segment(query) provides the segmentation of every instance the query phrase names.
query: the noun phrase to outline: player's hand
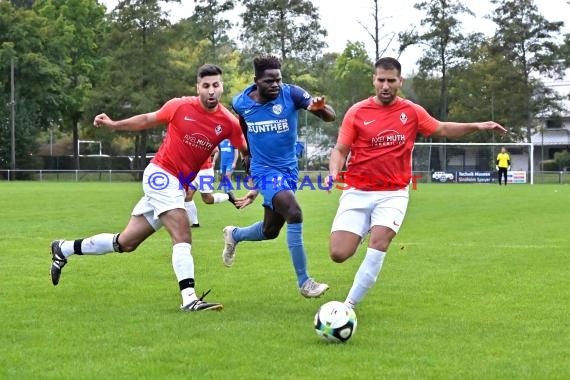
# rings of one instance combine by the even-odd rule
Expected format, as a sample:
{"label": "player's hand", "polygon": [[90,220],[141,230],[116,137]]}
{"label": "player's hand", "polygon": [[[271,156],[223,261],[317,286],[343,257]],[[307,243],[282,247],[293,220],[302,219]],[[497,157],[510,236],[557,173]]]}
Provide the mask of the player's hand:
{"label": "player's hand", "polygon": [[325,97],[323,96],[318,96],[320,97],[316,97],[312,98],[311,103],[308,105],[307,110],[310,111],[315,111],[319,110],[324,109],[324,108],[326,104]]}
{"label": "player's hand", "polygon": [[499,170],[498,164],[496,167],[496,170]]}
{"label": "player's hand", "polygon": [[97,128],[103,125],[111,126],[113,124],[113,120],[108,117],[105,113],[101,113],[94,118],[93,125]]}
{"label": "player's hand", "polygon": [[510,167],[509,165],[507,170],[511,171],[509,170],[511,170],[511,165]]}
{"label": "player's hand", "polygon": [[329,194],[332,192],[332,189],[334,185],[334,178],[336,178],[332,175],[330,174],[326,176],[324,180],[324,187]]}
{"label": "player's hand", "polygon": [[258,194],[258,190],[250,190],[245,196],[241,198],[236,198],[235,203],[236,208],[241,209],[246,207],[252,203],[253,203],[256,198]]}
{"label": "player's hand", "polygon": [[479,129],[482,130],[493,130],[502,134],[506,134],[507,130],[501,125],[493,121],[488,121],[479,123]]}

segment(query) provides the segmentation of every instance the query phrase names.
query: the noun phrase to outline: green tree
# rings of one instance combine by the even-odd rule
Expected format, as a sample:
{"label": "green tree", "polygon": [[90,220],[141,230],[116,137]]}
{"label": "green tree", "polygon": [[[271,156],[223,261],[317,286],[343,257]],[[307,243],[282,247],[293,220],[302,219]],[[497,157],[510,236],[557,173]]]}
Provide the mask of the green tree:
{"label": "green tree", "polygon": [[188,19],[193,26],[194,32],[201,39],[205,39],[209,42],[203,62],[210,62],[219,63],[229,54],[235,49],[235,45],[228,35],[228,32],[233,26],[229,19],[223,18],[223,14],[234,9],[234,1],[230,0],[195,0],[196,5],[194,9],[194,14]]}
{"label": "green tree", "polygon": [[491,0],[496,7],[491,17],[498,27],[493,40],[493,46],[496,51],[504,56],[507,61],[512,62],[517,73],[516,84],[513,79],[513,84],[522,90],[522,101],[519,105],[519,112],[523,115],[527,141],[530,141],[532,131],[534,116],[538,110],[538,106],[544,104],[545,98],[536,97],[536,87],[540,82],[532,78],[544,75],[551,77],[560,76],[565,64],[559,59],[560,47],[556,41],[564,22],[551,22],[539,13],[533,0]]}
{"label": "green tree", "polygon": [[439,89],[440,107],[437,117],[444,121],[448,119],[448,70],[457,65],[464,59],[464,45],[466,38],[461,32],[461,23],[458,16],[462,14],[474,15],[469,9],[458,0],[427,0],[414,4],[415,8],[426,13],[419,25],[428,28],[421,34],[415,30],[398,34],[401,42],[400,52],[404,51],[408,46],[418,44],[425,47],[423,56],[419,60],[420,71],[425,71],[429,73],[436,73],[441,77]]}
{"label": "green tree", "polygon": [[[119,1],[117,7],[110,13],[111,29],[101,51],[105,61],[101,68],[103,73],[93,93],[92,101],[89,107],[91,121],[94,113],[105,112],[115,119],[123,118],[155,110],[171,97],[186,94],[190,86],[186,81],[194,73],[179,77],[174,76],[180,72],[180,68],[173,65],[174,57],[171,48],[171,26],[166,13],[161,10],[158,1],[132,0]],[[147,144],[157,145],[162,138],[161,131],[154,129],[135,133],[135,152],[134,169],[142,170],[146,164]],[[109,132],[90,129],[90,134],[105,134],[110,137]],[[109,145],[109,139],[105,142]]]}
{"label": "green tree", "polygon": [[60,109],[64,99],[63,86],[65,82],[65,74],[54,59],[49,47],[49,38],[45,32],[49,25],[46,19],[29,9],[14,7],[9,1],[0,1],[0,99],[0,115],[0,138],[2,142],[0,152],[1,166],[11,162],[11,107],[5,107],[11,100],[11,62],[14,61],[15,106],[16,164],[18,168],[25,167],[30,160],[35,150],[34,138],[40,131],[58,123],[61,114]]}
{"label": "green tree", "polygon": [[103,33],[105,8],[95,0],[40,0],[35,3],[34,8],[36,12],[48,20],[49,26],[44,31],[49,41],[48,48],[54,61],[58,63],[65,77],[62,90],[64,95],[60,110],[64,127],[72,131],[73,139],[75,166],[79,168],[78,144],[79,138],[79,123],[83,115],[90,91],[97,76],[97,69],[100,64],[100,60],[98,52],[100,37]]}
{"label": "green tree", "polygon": [[262,53],[278,54],[285,63],[291,59],[299,59],[306,63],[314,62],[326,44],[323,39],[327,34],[320,24],[320,18],[317,7],[307,0],[241,0],[242,5],[245,6],[245,10],[241,15],[243,22],[243,28],[240,38],[246,49],[252,55]]}

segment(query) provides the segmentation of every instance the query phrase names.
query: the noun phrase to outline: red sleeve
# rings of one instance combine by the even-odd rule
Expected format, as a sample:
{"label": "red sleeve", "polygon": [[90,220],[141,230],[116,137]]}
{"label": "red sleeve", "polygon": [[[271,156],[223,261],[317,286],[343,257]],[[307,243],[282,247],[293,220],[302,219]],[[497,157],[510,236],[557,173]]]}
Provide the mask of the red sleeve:
{"label": "red sleeve", "polygon": [[157,120],[164,122],[169,122],[173,117],[175,112],[178,108],[184,101],[182,98],[173,98],[165,103],[156,113]]}
{"label": "red sleeve", "polygon": [[439,124],[439,121],[433,117],[421,106],[414,103],[412,103],[415,110],[418,120],[418,131],[426,137],[429,136],[435,132]]}
{"label": "red sleeve", "polygon": [[338,134],[337,143],[339,143],[347,146],[351,146],[356,138],[357,132],[356,134],[355,123],[356,109],[353,105],[347,112],[344,117]]}

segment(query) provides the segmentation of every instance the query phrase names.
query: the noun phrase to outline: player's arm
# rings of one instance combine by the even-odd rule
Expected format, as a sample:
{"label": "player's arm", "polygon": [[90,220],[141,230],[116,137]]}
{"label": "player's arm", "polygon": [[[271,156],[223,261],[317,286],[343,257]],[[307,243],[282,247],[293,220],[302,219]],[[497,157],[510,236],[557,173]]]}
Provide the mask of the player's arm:
{"label": "player's arm", "polygon": [[311,97],[307,91],[300,87],[292,84],[291,89],[291,97],[297,109],[301,108],[305,109],[326,122],[330,122],[335,120],[336,114],[334,110],[330,105],[326,104],[325,96]]}
{"label": "player's arm", "polygon": [[232,164],[232,171],[234,170],[237,164],[237,160],[238,160],[239,153],[238,149],[234,149],[234,158]]}
{"label": "player's arm", "polygon": [[459,138],[474,132],[482,130],[486,130],[495,131],[504,134],[507,132],[505,128],[499,124],[493,121],[464,123],[452,122],[441,122],[441,120],[432,136],[450,138]]}
{"label": "player's arm", "polygon": [[212,162],[214,165],[215,167],[215,164],[219,155],[219,148],[220,147],[216,146],[213,151],[212,158]]}
{"label": "player's arm", "polygon": [[333,149],[332,148],[329,163],[329,175],[325,179],[325,187],[330,194],[332,188],[332,184],[337,180],[338,175],[343,169],[348,155],[350,151],[350,146],[337,142]]}
{"label": "player's arm", "polygon": [[327,104],[324,96],[318,96],[320,97],[315,97],[311,99],[311,103],[307,106],[307,110],[324,121],[327,122],[331,122],[335,120],[336,114],[334,110],[331,106]]}
{"label": "player's arm", "polygon": [[156,112],[150,112],[152,113],[139,114],[126,119],[116,121],[111,119],[104,113],[98,115],[94,118],[93,125],[96,127],[103,125],[113,130],[120,131],[139,131],[155,127],[165,123],[157,118]]}
{"label": "player's arm", "polygon": [[238,119],[246,144],[245,150],[242,150],[242,148],[238,148],[242,158],[242,165],[246,174],[249,174],[251,157],[250,154],[249,149],[246,147],[249,146],[249,145],[247,133],[248,130],[246,121],[245,120],[240,114],[238,118]]}

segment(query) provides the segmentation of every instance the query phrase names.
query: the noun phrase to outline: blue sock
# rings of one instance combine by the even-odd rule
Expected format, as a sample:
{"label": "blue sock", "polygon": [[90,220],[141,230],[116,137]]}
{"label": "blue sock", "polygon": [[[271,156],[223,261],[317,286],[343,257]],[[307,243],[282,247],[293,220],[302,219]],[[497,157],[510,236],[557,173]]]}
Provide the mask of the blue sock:
{"label": "blue sock", "polygon": [[302,223],[297,223],[293,224],[287,224],[287,242],[290,253],[297,277],[298,285],[300,288],[308,278],[306,257],[303,243],[302,230]]}
{"label": "blue sock", "polygon": [[237,228],[232,231],[232,236],[236,242],[245,241],[256,241],[267,240],[263,234],[263,222],[261,221],[247,227]]}

